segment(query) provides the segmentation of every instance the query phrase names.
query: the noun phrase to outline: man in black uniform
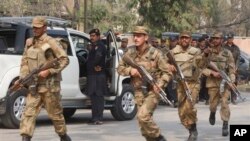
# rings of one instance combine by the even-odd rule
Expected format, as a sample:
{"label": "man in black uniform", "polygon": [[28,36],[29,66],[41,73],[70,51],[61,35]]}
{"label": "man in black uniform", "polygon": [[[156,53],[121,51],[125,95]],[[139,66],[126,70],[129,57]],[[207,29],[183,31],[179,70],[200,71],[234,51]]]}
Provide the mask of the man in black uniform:
{"label": "man in black uniform", "polygon": [[[206,87],[206,81],[207,77],[204,75],[203,74],[200,78],[200,86],[201,84],[200,88],[199,97],[199,101],[202,102],[205,100],[205,104],[208,105],[209,103],[208,99],[209,101],[208,89]],[[208,48],[206,41],[206,38],[203,36],[199,38],[198,41],[198,47],[201,51],[202,52],[207,48]]]}
{"label": "man in black uniform", "polygon": [[90,122],[91,124],[98,125],[103,124],[102,119],[103,121],[104,101],[104,96],[107,91],[105,68],[106,49],[104,45],[100,39],[100,33],[99,29],[93,29],[88,33],[90,34],[91,46],[88,59],[87,62],[87,93],[89,97],[90,95],[92,106],[92,118]]}
{"label": "man in black uniform", "polygon": [[[238,46],[234,44],[233,39],[234,41],[234,37],[233,33],[229,33],[227,36],[225,46],[224,44],[224,48],[225,48],[231,51],[232,54],[234,59],[236,70],[235,69],[236,73],[235,71],[236,79],[235,83],[237,86],[237,80],[238,78],[237,73],[237,69],[239,65],[240,59],[240,50]],[[236,104],[236,100],[235,102],[237,96],[232,92],[231,93],[231,100],[232,104]]]}
{"label": "man in black uniform", "polygon": [[[175,79],[175,77],[174,75],[174,79],[171,80],[168,84],[166,88],[166,91],[168,95],[166,96],[174,103],[174,107],[177,107],[178,105],[177,94],[176,87],[177,83]],[[177,46],[178,42],[178,37],[173,35],[172,34],[169,38],[169,47],[168,45],[169,50],[171,50]]]}

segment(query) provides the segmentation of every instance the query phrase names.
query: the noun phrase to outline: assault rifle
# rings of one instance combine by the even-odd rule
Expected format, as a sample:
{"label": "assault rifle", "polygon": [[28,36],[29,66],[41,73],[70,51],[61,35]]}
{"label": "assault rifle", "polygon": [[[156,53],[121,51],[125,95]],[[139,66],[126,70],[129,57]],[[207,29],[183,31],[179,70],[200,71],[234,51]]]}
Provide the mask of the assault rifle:
{"label": "assault rifle", "polygon": [[123,56],[123,61],[134,68],[136,68],[142,77],[144,82],[145,81],[147,82],[151,85],[154,86],[154,85],[160,90],[159,94],[162,100],[166,103],[171,104],[169,105],[173,106],[173,104],[167,97],[167,95],[162,88],[158,86],[157,82],[155,80],[146,69],[142,66],[137,64],[126,55]]}
{"label": "assault rifle", "polygon": [[210,62],[209,66],[208,67],[215,71],[220,73],[220,75],[222,78],[222,79],[226,81],[226,83],[229,87],[236,95],[238,97],[243,101],[245,101],[246,98],[243,98],[240,93],[236,86],[231,80],[227,74],[223,71],[219,69],[218,68],[213,62]]}
{"label": "assault rifle", "polygon": [[58,63],[59,59],[57,58],[54,59],[45,64],[40,65],[39,67],[34,69],[27,75],[23,78],[20,78],[18,81],[17,79],[18,83],[16,83],[9,88],[8,92],[10,95],[15,91],[16,91],[21,88],[30,83],[33,81],[34,75],[36,75],[40,72],[48,69],[53,68],[59,65],[59,61]]}
{"label": "assault rifle", "polygon": [[181,83],[183,86],[185,93],[187,97],[190,101],[192,103],[193,101],[191,96],[191,92],[187,82],[182,71],[181,70],[179,66],[176,62],[175,59],[172,54],[171,51],[168,51],[167,54],[167,56],[171,64],[174,65],[174,66],[176,69],[178,75],[179,75]]}

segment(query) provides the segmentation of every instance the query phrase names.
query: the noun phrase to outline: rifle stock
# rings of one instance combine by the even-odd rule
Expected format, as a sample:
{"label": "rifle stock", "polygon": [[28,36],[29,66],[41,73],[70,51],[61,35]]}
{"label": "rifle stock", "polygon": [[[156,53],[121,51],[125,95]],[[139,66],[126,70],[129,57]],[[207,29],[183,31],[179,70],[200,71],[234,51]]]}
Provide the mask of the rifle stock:
{"label": "rifle stock", "polygon": [[27,84],[32,81],[33,76],[37,74],[42,71],[52,68],[53,68],[59,65],[59,61],[58,63],[59,59],[57,58],[53,59],[53,60],[48,62],[48,63],[41,65],[37,68],[36,68],[33,70],[27,75],[23,78],[21,78],[18,80],[17,80],[18,82],[13,85],[9,88],[8,93],[10,94],[15,91],[16,91]]}
{"label": "rifle stock", "polygon": [[150,74],[144,67],[137,64],[127,56],[125,54],[123,57],[123,61],[132,67],[137,69],[140,74],[146,82],[147,82],[151,85],[154,86],[154,85],[160,90],[159,94],[162,100],[166,103],[171,104],[169,105],[174,106],[172,102],[167,98],[167,95],[162,88],[158,86],[157,82],[155,80]]}
{"label": "rifle stock", "polygon": [[236,86],[231,80],[227,74],[222,70],[219,70],[217,66],[212,62],[210,62],[208,67],[215,71],[220,73],[220,75],[222,78],[223,79],[224,79],[229,87],[237,96],[238,97],[243,101],[245,101],[246,98],[243,98],[240,93]]}
{"label": "rifle stock", "polygon": [[178,76],[179,75],[181,83],[184,89],[185,93],[187,97],[190,101],[192,104],[193,102],[191,95],[191,92],[187,82],[184,75],[181,70],[179,66],[176,62],[176,61],[171,52],[170,50],[168,53],[167,51],[167,56],[171,64],[174,65],[175,69],[176,68]]}

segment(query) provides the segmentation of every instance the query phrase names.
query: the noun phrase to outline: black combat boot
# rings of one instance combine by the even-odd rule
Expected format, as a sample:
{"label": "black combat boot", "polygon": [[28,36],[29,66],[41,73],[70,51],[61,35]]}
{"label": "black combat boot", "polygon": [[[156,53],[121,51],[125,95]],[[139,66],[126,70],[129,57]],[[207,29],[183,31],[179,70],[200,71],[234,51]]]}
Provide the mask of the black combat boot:
{"label": "black combat boot", "polygon": [[26,135],[22,135],[22,141],[31,141],[31,137]]}
{"label": "black combat boot", "polygon": [[215,116],[216,112],[210,112],[210,114],[209,121],[211,125],[214,125],[215,123],[215,119],[216,121]]}
{"label": "black combat boot", "polygon": [[167,141],[164,137],[164,136],[160,134],[159,137],[157,137],[155,141]]}
{"label": "black combat boot", "polygon": [[62,135],[58,135],[60,136],[60,141],[71,141],[71,138],[66,134]]}
{"label": "black combat boot", "polygon": [[222,134],[222,136],[228,136],[228,121],[223,121]]}
{"label": "black combat boot", "polygon": [[190,135],[189,136],[188,141],[196,141],[197,140],[198,132],[196,127],[196,123],[192,124],[190,129],[189,130]]}

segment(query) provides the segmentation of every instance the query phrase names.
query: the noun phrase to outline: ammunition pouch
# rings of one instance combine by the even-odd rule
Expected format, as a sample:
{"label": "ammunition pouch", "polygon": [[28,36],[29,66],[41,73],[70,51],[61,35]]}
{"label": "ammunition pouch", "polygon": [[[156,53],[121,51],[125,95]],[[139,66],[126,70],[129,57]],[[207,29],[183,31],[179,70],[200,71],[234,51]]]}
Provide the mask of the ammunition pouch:
{"label": "ammunition pouch", "polygon": [[225,81],[223,78],[220,84],[220,88],[219,89],[221,95],[225,90],[226,79]]}
{"label": "ammunition pouch", "polygon": [[142,93],[145,95],[147,95],[149,91],[149,83],[145,81],[144,81],[142,85],[141,84]]}
{"label": "ammunition pouch", "polygon": [[37,85],[35,84],[33,84],[29,86],[29,90],[32,96],[35,96],[37,92]]}

